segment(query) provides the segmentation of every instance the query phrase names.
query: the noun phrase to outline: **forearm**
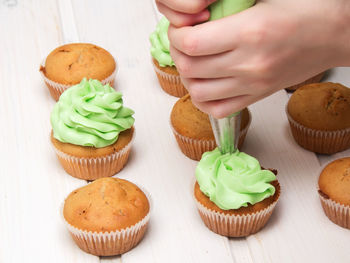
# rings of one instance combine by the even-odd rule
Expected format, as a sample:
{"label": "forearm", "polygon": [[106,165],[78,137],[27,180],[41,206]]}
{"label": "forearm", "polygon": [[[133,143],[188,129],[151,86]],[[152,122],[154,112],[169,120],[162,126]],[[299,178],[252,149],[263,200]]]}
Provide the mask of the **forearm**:
{"label": "forearm", "polygon": [[335,13],[333,13],[337,26],[338,30],[336,39],[336,46],[337,50],[336,52],[337,56],[336,57],[335,66],[350,66],[350,1],[346,0],[339,0],[339,5],[338,9],[339,10],[335,9]]}
{"label": "forearm", "polygon": [[350,66],[350,0],[323,0],[325,1],[312,0],[305,2],[302,7],[294,1],[290,1],[282,3],[273,2],[279,0],[272,0],[267,2],[272,3],[281,7],[291,14],[289,19],[296,24],[296,29],[294,33],[291,33],[291,43],[300,54],[305,57],[310,56],[310,61],[317,62],[319,66],[313,65],[315,67],[321,66],[324,70],[335,67],[342,66]]}
{"label": "forearm", "polygon": [[[315,40],[326,46],[325,51],[329,54],[326,54],[324,63],[328,64],[329,68],[341,66],[350,66],[350,0],[327,0],[320,4],[320,9],[316,11],[317,19],[311,16],[310,19],[314,19],[317,21],[310,21],[310,23],[320,23],[322,32],[318,32]],[[308,10],[309,16],[312,14],[311,10]]]}

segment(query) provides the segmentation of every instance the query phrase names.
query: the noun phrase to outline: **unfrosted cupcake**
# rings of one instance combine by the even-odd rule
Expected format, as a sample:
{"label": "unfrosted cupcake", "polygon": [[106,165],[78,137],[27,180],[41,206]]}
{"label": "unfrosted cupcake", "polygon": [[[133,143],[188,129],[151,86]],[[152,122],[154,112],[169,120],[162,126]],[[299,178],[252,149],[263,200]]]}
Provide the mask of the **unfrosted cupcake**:
{"label": "unfrosted cupcake", "polygon": [[173,60],[170,55],[169,46],[170,45],[167,34],[169,25],[169,21],[164,17],[162,17],[159,22],[157,26],[155,31],[150,35],[151,49],[152,60],[153,64],[159,83],[164,91],[173,96],[177,97],[181,97],[188,93],[181,81],[180,77]]}
{"label": "unfrosted cupcake", "polygon": [[114,85],[113,84],[117,69],[117,66],[114,58],[109,52],[102,48],[92,44],[84,43],[73,43],[61,46],[52,51],[47,57],[41,66],[40,71],[49,90],[52,97],[57,101],[62,93],[68,88],[73,85],[80,83],[83,78],[100,80],[104,84]]}
{"label": "unfrosted cupcake", "polygon": [[238,151],[232,154],[221,154],[219,150],[215,149],[214,151],[204,153],[196,169],[196,177],[197,181],[194,188],[194,197],[200,216],[207,227],[212,231],[223,236],[234,237],[244,237],[258,232],[267,222],[271,215],[280,196],[280,187],[275,175],[271,170],[262,170],[258,161],[253,157]]}
{"label": "unfrosted cupcake", "polygon": [[315,83],[319,83],[321,81],[325,74],[325,72],[322,72],[318,74],[317,75],[312,77],[308,79],[307,80],[295,85],[291,86],[285,89],[288,91],[294,91],[303,86],[309,84]]}
{"label": "unfrosted cupcake", "polygon": [[[211,126],[208,115],[204,113],[195,107],[192,102],[189,93],[176,102],[171,113],[171,124],[174,135],[181,150],[186,156],[194,160],[200,160],[204,152],[213,150],[216,146],[215,138]],[[237,148],[241,148],[244,142],[251,120],[251,115],[248,109],[246,108],[242,110],[242,116],[240,130],[241,130]]]}
{"label": "unfrosted cupcake", "polygon": [[63,210],[63,217],[67,227],[73,239],[80,248],[88,253],[99,256],[110,256],[125,253],[137,245],[143,237],[148,225],[150,214],[150,204],[148,198],[141,189],[134,184],[126,180],[114,178],[101,178],[83,187],[74,190],[65,200]]}
{"label": "unfrosted cupcake", "polygon": [[286,110],[293,136],[297,143],[304,148],[317,153],[328,154],[332,154],[350,148],[350,89],[340,84],[328,82],[329,83],[317,83],[304,86],[295,91],[288,103]]}
{"label": "unfrosted cupcake", "polygon": [[350,229],[350,157],[346,157],[334,161],[328,164],[322,171],[320,175],[318,183],[319,189],[319,195],[321,203],[325,213],[330,220],[336,224],[342,227]]}
{"label": "unfrosted cupcake", "polygon": [[93,180],[102,177],[106,177],[114,175],[122,169],[126,163],[131,149],[131,143],[134,132],[133,123],[134,125],[133,110],[123,106],[122,94],[116,91],[109,85],[103,85],[99,80],[89,80],[83,79],[79,84],[71,87],[64,92],[54,107],[51,116],[52,131],[51,136],[51,140],[59,160],[66,172],[75,177],[87,180]]}

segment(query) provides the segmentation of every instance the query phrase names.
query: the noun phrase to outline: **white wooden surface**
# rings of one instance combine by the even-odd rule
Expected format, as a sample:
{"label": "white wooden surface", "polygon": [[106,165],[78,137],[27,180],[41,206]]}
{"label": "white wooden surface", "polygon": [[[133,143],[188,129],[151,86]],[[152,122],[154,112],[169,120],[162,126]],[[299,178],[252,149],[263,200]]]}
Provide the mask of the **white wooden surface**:
{"label": "white wooden surface", "polygon": [[[0,82],[0,175],[0,262],[127,262],[248,262],[350,262],[350,232],[331,223],[324,215],[317,196],[316,185],[320,166],[329,161],[350,154],[350,150],[330,156],[318,156],[299,147],[292,139],[284,109],[288,96],[283,90],[252,106],[253,121],[243,150],[257,157],[265,167],[273,167],[279,170],[279,180],[282,186],[282,195],[278,205],[267,226],[260,232],[247,238],[229,239],[210,232],[203,224],[195,209],[190,188],[196,163],[182,155],[176,144],[169,125],[169,115],[176,98],[167,95],[159,87],[150,61],[148,35],[154,29],[159,16],[151,0],[124,1],[120,0],[56,0],[0,0]],[[70,177],[60,166],[49,143],[49,114],[54,104],[38,73],[39,62],[53,49],[59,45],[70,41],[92,42],[109,50],[117,59],[119,66],[116,88],[124,93],[125,103],[136,111],[136,136],[131,157],[128,164],[118,175],[143,186],[152,194],[153,210],[149,229],[144,239],[136,248],[122,256],[101,258],[84,253],[74,244],[62,223],[59,209],[66,195],[77,187],[83,186],[87,182]],[[332,71],[326,79],[350,85],[350,68],[339,68]]]}

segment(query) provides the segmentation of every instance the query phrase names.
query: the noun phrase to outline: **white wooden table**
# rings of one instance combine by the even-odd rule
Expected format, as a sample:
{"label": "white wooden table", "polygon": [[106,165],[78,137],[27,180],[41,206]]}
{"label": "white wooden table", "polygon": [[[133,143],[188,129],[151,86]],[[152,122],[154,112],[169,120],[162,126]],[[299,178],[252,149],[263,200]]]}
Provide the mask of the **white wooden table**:
{"label": "white wooden table", "polygon": [[[148,36],[154,29],[159,16],[151,0],[88,0],[0,0],[0,7],[0,176],[0,262],[85,262],[136,262],[185,262],[350,262],[350,231],[333,224],[325,216],[320,205],[316,189],[318,175],[321,165],[336,158],[350,155],[350,150],[330,156],[318,156],[299,147],[292,138],[284,110],[288,97],[284,90],[250,107],[253,119],[244,147],[245,151],[257,157],[265,167],[278,168],[282,194],[276,209],[267,226],[260,232],[246,238],[230,239],[214,234],[205,227],[196,211],[190,189],[196,164],[181,153],[172,134],[169,124],[170,110],[177,99],[164,93],[159,86],[150,61]],[[106,48],[117,58],[119,65],[116,88],[124,93],[125,104],[136,111],[136,136],[131,157],[128,164],[118,175],[143,186],[151,193],[153,204],[150,226],[144,239],[135,249],[121,256],[106,258],[101,258],[84,253],[72,241],[62,222],[59,211],[60,206],[66,196],[77,187],[84,186],[86,182],[67,175],[59,164],[49,142],[50,123],[49,116],[54,103],[38,72],[39,63],[51,50],[64,43],[73,41],[91,42]],[[337,68],[330,73],[327,80],[341,82],[350,87],[350,68]]]}

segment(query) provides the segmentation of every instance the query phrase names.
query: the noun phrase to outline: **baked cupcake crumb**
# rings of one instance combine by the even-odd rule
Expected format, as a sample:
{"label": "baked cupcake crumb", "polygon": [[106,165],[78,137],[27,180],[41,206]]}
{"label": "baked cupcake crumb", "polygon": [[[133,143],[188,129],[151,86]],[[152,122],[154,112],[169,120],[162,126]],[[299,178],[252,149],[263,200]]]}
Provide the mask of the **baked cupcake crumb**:
{"label": "baked cupcake crumb", "polygon": [[45,62],[45,66],[40,68],[47,78],[55,82],[67,85],[71,85],[79,83],[84,77],[89,79],[90,78],[97,79],[102,81],[113,73],[116,67],[115,61],[112,55],[104,49],[95,45],[86,43],[74,43],[61,46],[52,51],[47,57]]}
{"label": "baked cupcake crumb", "polygon": [[91,183],[72,192],[65,201],[63,213],[66,221],[73,226],[79,229],[95,232],[104,232],[121,230],[134,225],[144,218],[149,212],[150,206],[147,198],[140,188],[128,181],[117,178],[101,178]]}

